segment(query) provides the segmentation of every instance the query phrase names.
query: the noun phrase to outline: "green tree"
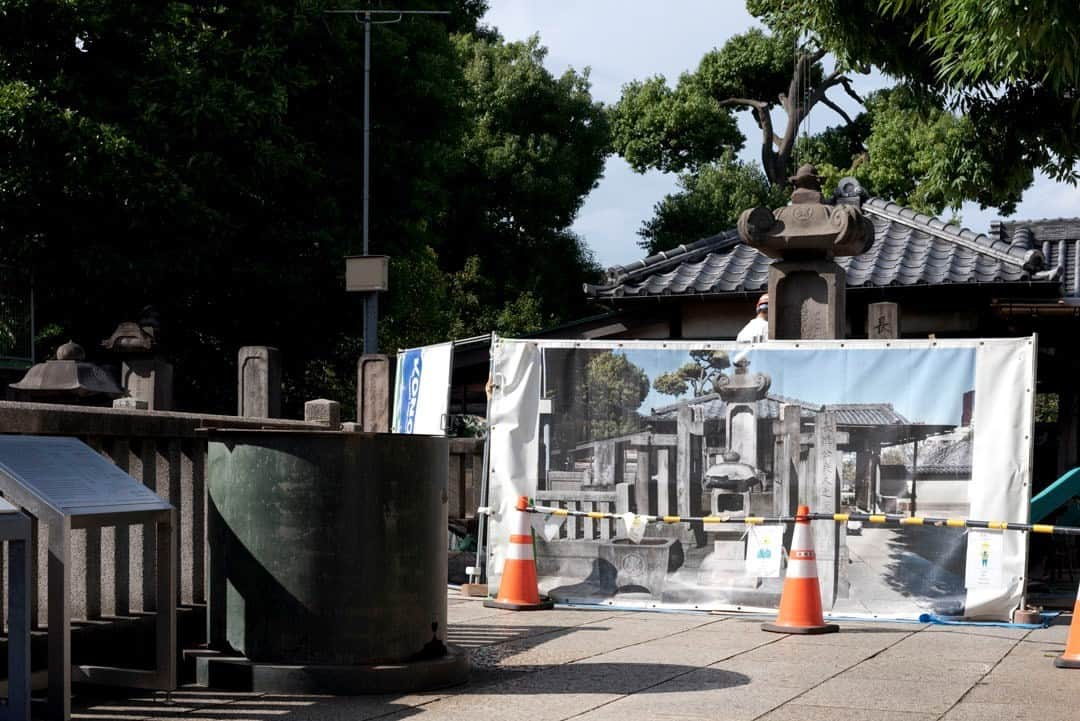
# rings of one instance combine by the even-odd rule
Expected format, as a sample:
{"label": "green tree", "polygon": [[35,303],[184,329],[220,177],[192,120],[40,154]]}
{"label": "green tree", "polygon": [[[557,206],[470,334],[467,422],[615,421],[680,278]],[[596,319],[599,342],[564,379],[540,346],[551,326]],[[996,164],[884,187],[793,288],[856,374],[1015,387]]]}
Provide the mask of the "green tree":
{"label": "green tree", "polygon": [[[848,76],[838,71],[826,74],[820,63],[826,52],[806,44],[796,45],[793,33],[778,29],[773,35],[754,29],[729,39],[723,47],[706,53],[695,72],[682,74],[675,89],[668,88],[662,76],[628,85],[612,110],[613,148],[639,172],[652,167],[668,172],[692,171],[742,147],[744,139],[735,127],[728,108],[748,108],[761,131],[761,165],[770,184],[785,186],[800,124],[814,107],[824,104],[850,123],[848,115],[827,96],[830,89],[840,88],[857,99]],[[787,115],[782,128],[775,128],[772,113],[778,107]]]}
{"label": "green tree", "polygon": [[[236,347],[253,343],[279,346],[285,362],[286,411],[296,413],[306,398],[324,394],[349,401],[360,328],[359,299],[344,292],[342,256],[360,251],[363,27],[355,21],[325,16],[330,0],[242,0],[230,3],[114,3],[97,0],[0,0],[0,234],[5,254],[34,269],[39,322],[53,324],[89,348],[144,305],[155,304],[165,320],[166,351],[176,363],[179,406],[224,412],[234,408]],[[371,251],[393,257],[390,294],[383,303],[384,348],[445,340],[453,334],[486,331],[489,324],[524,332],[574,313],[581,300],[580,283],[597,269],[580,240],[567,231],[583,197],[600,176],[607,123],[589,94],[587,76],[570,71],[556,79],[543,70],[540,43],[507,43],[477,23],[486,8],[483,0],[419,0],[419,8],[450,9],[449,18],[414,18],[373,31],[372,72]]]}
{"label": "green tree", "polygon": [[783,187],[770,184],[764,174],[757,166],[737,160],[728,152],[717,161],[699,166],[695,172],[681,173],[678,179],[679,191],[664,197],[654,208],[654,216],[643,223],[639,233],[642,239],[639,244],[645,251],[651,254],[734,227],[739,214],[746,208],[757,206],[777,207],[786,203],[787,195]]}
{"label": "green tree", "polygon": [[[1056,179],[1077,182],[1076,162],[1080,155],[1080,126],[1075,122],[1080,109],[1080,69],[1077,36],[1080,7],[1069,0],[1041,0],[1019,3],[1009,0],[881,0],[856,4],[843,0],[748,0],[748,9],[772,28],[799,27],[813,34],[815,42],[836,56],[842,68],[876,68],[907,84],[938,105],[960,113],[972,123],[974,144],[968,148],[974,156],[996,158],[997,167],[1012,173],[1014,168],[1039,169]],[[971,159],[958,152],[948,161],[961,176]]]}
{"label": "green tree", "polygon": [[690,351],[691,360],[676,370],[659,375],[653,380],[653,388],[664,395],[681,396],[691,389],[693,398],[717,392],[722,382],[723,370],[731,365],[727,352],[711,351]]}
{"label": "green tree", "polygon": [[649,392],[650,386],[648,377],[642,369],[629,361],[626,356],[609,351],[605,351],[590,358],[585,366],[585,371],[577,389],[576,400],[585,415],[585,431],[588,439],[603,439],[635,432],[641,428],[641,419],[637,411]]}
{"label": "green tree", "polygon": [[906,87],[878,91],[867,98],[865,111],[850,125],[830,129],[799,142],[799,157],[815,164],[823,178],[823,186],[829,191],[843,176],[855,176],[870,194],[888,198],[930,214],[938,214],[947,208],[958,209],[963,200],[973,200],[983,205],[999,207],[1006,214],[1011,213],[1034,178],[1030,167],[1018,166],[1002,167],[990,148],[977,137],[978,132],[972,120],[918,100]]}

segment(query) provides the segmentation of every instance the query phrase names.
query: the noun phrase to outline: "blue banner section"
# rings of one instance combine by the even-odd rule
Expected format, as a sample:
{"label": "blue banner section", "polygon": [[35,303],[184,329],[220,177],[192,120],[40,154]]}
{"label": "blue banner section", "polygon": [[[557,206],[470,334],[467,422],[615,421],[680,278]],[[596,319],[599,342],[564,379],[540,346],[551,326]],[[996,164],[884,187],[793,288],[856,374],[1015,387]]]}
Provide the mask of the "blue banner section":
{"label": "blue banner section", "polygon": [[398,432],[405,433],[413,433],[420,394],[420,382],[422,374],[422,348],[406,350],[400,366],[401,376],[398,380],[399,396],[398,413]]}

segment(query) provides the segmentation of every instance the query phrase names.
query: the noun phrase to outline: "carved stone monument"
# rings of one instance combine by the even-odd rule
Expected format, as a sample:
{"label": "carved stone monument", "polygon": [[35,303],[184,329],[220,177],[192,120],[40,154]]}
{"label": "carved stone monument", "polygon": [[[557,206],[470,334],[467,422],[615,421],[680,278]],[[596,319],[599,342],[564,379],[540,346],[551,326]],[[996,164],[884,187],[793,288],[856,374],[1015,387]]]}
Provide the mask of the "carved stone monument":
{"label": "carved stone monument", "polygon": [[[813,165],[803,165],[790,180],[794,186],[790,205],[774,210],[758,207],[743,211],[737,223],[741,241],[778,260],[770,266],[768,291],[771,302],[769,335],[770,339],[836,339],[845,337],[845,272],[832,258],[863,254],[872,245],[874,234],[872,225],[855,205],[845,203],[830,205],[823,203],[819,178]],[[861,192],[856,183],[845,180],[840,183],[845,192]]]}
{"label": "carved stone monument", "polygon": [[121,356],[120,377],[122,386],[130,398],[145,402],[147,410],[173,410],[173,366],[160,356],[160,318],[152,306],[143,309],[138,320],[120,322],[109,338],[103,340],[100,345],[103,349]]}
{"label": "carved stone monument", "polygon": [[[776,260],[769,269],[769,339],[842,339],[846,336],[845,293],[845,271],[833,259],[837,257],[859,255],[870,249],[874,239],[873,224],[860,211],[859,202],[866,195],[853,178],[840,180],[834,204],[823,203],[820,180],[813,165],[803,165],[790,180],[794,188],[789,205],[774,211],[759,206],[742,212],[737,225],[741,240]],[[834,513],[840,511],[840,489],[836,449],[839,439],[834,414],[823,410],[815,414],[813,442],[803,460],[799,407],[784,406],[778,426],[781,441],[776,450],[777,487],[774,499],[777,512],[792,512],[796,501],[808,504],[813,512]],[[846,593],[845,538],[833,524],[815,524],[814,539],[823,599],[828,609],[838,594]]]}

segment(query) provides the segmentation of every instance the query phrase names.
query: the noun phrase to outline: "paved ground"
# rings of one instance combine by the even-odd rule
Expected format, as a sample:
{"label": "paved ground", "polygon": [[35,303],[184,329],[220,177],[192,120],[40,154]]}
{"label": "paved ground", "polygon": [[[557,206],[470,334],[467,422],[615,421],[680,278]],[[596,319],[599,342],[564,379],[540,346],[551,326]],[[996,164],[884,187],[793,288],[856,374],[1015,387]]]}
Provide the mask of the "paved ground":
{"label": "paved ground", "polygon": [[682,719],[786,721],[934,721],[1074,721],[1080,717],[1080,672],[1055,669],[1052,660],[1064,649],[1068,619],[1049,628],[1032,631],[987,627],[970,628],[895,624],[842,624],[840,634],[811,637],[784,636],[760,632],[758,620],[718,616],[565,610],[517,613],[485,609],[478,601],[450,596],[450,641],[471,651],[475,665],[470,683],[455,689],[409,696],[340,698],[292,695],[218,693],[188,688],[174,695],[171,706],[153,695],[78,703],[76,718],[123,721],[178,718],[188,721],[274,721],[404,719],[419,721],[635,721],[639,719]]}

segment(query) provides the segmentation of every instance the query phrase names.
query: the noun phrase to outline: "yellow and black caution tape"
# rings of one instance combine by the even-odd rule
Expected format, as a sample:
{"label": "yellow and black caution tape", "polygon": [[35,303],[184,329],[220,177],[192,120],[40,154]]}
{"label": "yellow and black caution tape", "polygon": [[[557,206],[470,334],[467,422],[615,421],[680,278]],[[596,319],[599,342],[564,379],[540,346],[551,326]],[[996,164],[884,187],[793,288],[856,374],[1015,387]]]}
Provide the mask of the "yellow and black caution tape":
{"label": "yellow and black caution tape", "polygon": [[912,525],[957,528],[968,528],[998,530],[1010,530],[1042,534],[1063,535],[1080,535],[1080,528],[1076,527],[1041,524],[1030,524],[1015,522],[978,520],[962,518],[908,516],[895,514],[840,513],[832,514],[809,513],[810,520],[831,520],[836,522],[859,521],[874,524],[893,525]]}
{"label": "yellow and black caution tape", "polygon": [[[840,522],[857,521],[879,525],[920,526],[1018,531],[1042,534],[1080,536],[1080,527],[998,521],[990,521],[960,518],[908,516],[896,514],[842,513],[829,514],[811,513],[804,518],[813,521],[827,521]],[[724,514],[711,516],[641,515],[647,522],[673,524],[684,522],[694,522],[706,524],[731,524],[754,525],[791,523],[797,520],[797,516],[750,516]],[[623,516],[610,512],[586,511],[529,504],[525,512],[557,516],[569,516],[596,519],[617,519]]]}
{"label": "yellow and black caution tape", "polygon": [[[778,516],[774,517],[730,515],[726,514],[714,516],[645,515],[640,516],[648,522],[658,522],[670,524],[675,524],[683,522],[697,522],[709,524],[729,523],[733,524],[754,525],[782,523],[790,523],[796,520],[796,516]],[[613,519],[622,518],[621,514],[606,512],[577,510],[533,505],[528,505],[525,512],[557,516],[568,516],[595,519]]]}

